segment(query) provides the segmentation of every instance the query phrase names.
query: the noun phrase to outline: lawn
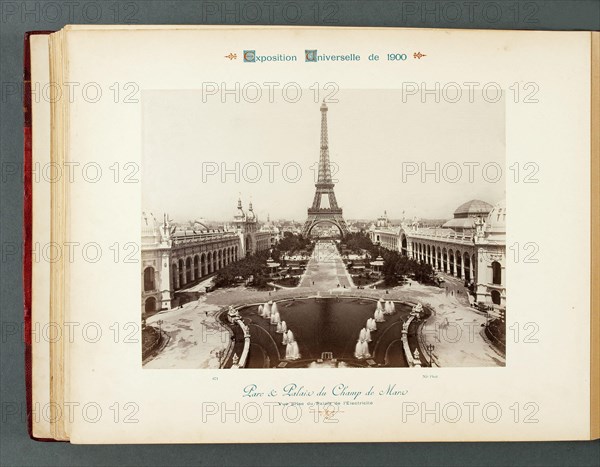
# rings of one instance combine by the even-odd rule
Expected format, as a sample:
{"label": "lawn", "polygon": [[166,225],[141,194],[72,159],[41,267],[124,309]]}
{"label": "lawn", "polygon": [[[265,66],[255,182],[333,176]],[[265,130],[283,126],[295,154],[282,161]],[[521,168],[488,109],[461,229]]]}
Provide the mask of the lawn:
{"label": "lawn", "polygon": [[280,279],[274,280],[273,279],[272,283],[285,287],[295,287],[299,285],[300,281],[300,276],[291,276]]}

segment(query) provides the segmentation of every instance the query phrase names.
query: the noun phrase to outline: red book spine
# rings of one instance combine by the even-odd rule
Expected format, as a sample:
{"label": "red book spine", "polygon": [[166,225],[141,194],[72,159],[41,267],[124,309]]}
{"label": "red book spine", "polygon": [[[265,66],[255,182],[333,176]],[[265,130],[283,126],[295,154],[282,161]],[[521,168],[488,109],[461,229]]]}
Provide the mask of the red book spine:
{"label": "red book spine", "polygon": [[24,42],[23,104],[24,118],[24,153],[23,172],[24,176],[23,223],[23,281],[24,315],[25,368],[26,384],[26,394],[28,425],[29,436],[34,439],[46,441],[55,441],[51,439],[34,438],[32,430],[32,359],[31,332],[32,280],[32,114],[30,36],[40,34],[49,34],[53,31],[31,31],[25,33]]}

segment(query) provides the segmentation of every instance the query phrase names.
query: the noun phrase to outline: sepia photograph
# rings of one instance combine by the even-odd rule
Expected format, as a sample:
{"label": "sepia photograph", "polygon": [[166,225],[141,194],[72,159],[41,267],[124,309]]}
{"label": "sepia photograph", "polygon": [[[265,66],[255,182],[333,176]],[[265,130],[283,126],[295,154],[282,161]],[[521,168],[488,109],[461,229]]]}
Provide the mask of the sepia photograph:
{"label": "sepia photograph", "polygon": [[506,233],[505,102],[492,92],[452,88],[431,97],[425,89],[340,90],[331,84],[320,89],[260,89],[242,83],[237,94],[213,87],[187,91],[149,90],[142,92],[142,146],[141,287],[142,365],[149,369],[501,367],[505,366],[506,262]]}

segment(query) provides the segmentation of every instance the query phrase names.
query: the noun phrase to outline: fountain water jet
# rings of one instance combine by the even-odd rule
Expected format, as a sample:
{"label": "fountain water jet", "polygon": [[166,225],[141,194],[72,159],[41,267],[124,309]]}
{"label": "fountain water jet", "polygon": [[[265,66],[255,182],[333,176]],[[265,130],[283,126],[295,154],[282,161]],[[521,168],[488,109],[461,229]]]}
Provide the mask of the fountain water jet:
{"label": "fountain water jet", "polygon": [[262,317],[266,319],[269,319],[271,314],[271,302],[268,302],[264,304],[263,308],[263,312]]}
{"label": "fountain water jet", "polygon": [[356,344],[354,356],[358,359],[370,358],[371,357],[366,340],[359,339]]}
{"label": "fountain water jet", "polygon": [[270,323],[273,324],[278,324],[281,322],[280,315],[277,311],[275,311],[271,314]]}
{"label": "fountain water jet", "polygon": [[301,358],[298,345],[291,330],[287,334],[286,357],[287,360],[297,360]]}

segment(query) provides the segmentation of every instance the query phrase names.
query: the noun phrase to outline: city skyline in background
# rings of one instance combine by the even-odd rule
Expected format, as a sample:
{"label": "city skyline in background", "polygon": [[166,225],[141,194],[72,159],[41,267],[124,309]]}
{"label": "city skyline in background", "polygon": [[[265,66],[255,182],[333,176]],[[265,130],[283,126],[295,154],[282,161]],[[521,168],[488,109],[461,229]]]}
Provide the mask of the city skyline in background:
{"label": "city skyline in background", "polygon": [[[161,218],[164,212],[179,223],[199,219],[226,224],[232,220],[240,195],[244,211],[251,202],[260,222],[282,220],[303,222],[313,198],[317,164],[319,159],[320,121],[319,105],[309,95],[294,104],[284,102],[262,103],[203,101],[200,91],[145,91],[143,95],[143,127],[142,210]],[[385,212],[393,222],[415,218],[433,220],[450,219],[456,207],[471,199],[480,199],[493,205],[505,197],[505,103],[488,103],[481,99],[465,103],[403,102],[399,90],[344,90],[337,94],[338,103],[328,103],[329,148],[337,199],[347,221],[371,221]]]}

